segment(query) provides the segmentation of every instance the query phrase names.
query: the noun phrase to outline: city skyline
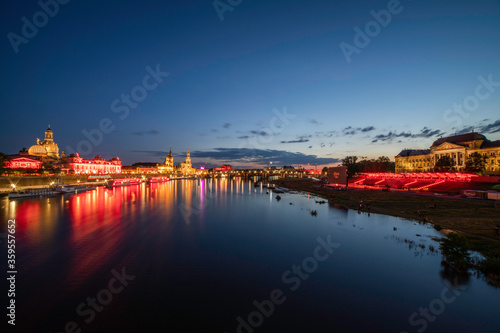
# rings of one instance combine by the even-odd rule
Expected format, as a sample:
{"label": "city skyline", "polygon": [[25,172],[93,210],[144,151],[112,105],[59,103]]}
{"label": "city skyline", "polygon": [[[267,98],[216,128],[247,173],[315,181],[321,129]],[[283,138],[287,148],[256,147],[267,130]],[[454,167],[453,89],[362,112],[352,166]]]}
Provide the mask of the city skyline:
{"label": "city skyline", "polygon": [[[2,107],[4,118],[0,151],[11,155],[32,145],[50,122],[61,150],[71,148],[87,158],[99,155],[108,158],[118,155],[127,165],[136,162],[160,162],[166,157],[171,146],[176,157],[184,156],[189,147],[194,165],[231,163],[235,167],[263,166],[270,162],[282,165],[333,165],[348,155],[375,157],[385,155],[392,159],[404,148],[427,149],[437,138],[473,131],[480,132],[492,140],[500,139],[500,122],[498,115],[500,100],[499,39],[500,35],[499,2],[482,0],[473,4],[466,1],[400,1],[360,1],[355,4],[336,1],[294,2],[276,1],[268,2],[242,1],[229,9],[227,2],[195,1],[189,3],[135,2],[86,3],[68,2],[10,3],[2,15],[2,27],[6,37],[0,47],[7,60],[1,65],[4,74]],[[48,13],[46,23],[38,12]],[[29,34],[30,24],[37,29]]]}

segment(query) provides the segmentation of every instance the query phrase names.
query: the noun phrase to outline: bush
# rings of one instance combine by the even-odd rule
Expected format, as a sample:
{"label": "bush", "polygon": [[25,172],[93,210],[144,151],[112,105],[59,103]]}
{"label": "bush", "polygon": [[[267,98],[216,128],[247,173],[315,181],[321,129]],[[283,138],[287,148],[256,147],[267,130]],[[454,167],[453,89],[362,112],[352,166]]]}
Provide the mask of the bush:
{"label": "bush", "polygon": [[472,263],[469,252],[469,247],[467,241],[465,237],[454,233],[450,233],[447,237],[441,240],[440,249],[442,254],[444,258],[444,261],[455,268],[460,271],[465,271],[472,267]]}

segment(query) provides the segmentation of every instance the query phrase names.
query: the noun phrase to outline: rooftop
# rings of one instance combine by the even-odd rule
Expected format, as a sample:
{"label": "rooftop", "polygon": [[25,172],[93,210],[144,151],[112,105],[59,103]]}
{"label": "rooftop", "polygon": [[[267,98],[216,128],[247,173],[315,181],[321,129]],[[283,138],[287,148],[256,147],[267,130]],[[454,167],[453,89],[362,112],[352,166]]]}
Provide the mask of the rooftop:
{"label": "rooftop", "polygon": [[487,141],[487,139],[484,135],[474,132],[470,132],[472,133],[468,133],[441,138],[435,141],[434,142],[431,147],[435,147],[440,145],[444,143],[444,142],[455,143],[469,142],[471,141],[480,140]]}

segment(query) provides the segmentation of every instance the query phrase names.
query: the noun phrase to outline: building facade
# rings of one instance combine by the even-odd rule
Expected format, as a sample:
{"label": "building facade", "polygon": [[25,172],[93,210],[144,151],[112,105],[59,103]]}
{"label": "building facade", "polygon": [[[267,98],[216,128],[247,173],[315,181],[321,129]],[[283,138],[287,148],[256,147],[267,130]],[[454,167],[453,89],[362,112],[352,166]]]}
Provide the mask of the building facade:
{"label": "building facade", "polygon": [[194,168],[193,170],[190,156],[190,152],[188,148],[185,162],[180,162],[180,171],[182,175],[186,176],[190,175],[194,173]]}
{"label": "building facade", "polygon": [[37,138],[37,144],[30,147],[27,151],[25,150],[20,151],[20,155],[31,155],[41,157],[44,161],[49,160],[59,160],[59,150],[58,146],[54,141],[53,137],[53,133],[49,125],[47,130],[45,132],[45,136],[43,141]]}
{"label": "building facade", "polygon": [[174,166],[174,160],[171,149],[168,155],[165,159],[163,164],[157,165],[158,173],[163,174],[183,176],[191,176],[195,174],[197,170],[192,167],[192,165],[189,148],[187,152],[185,161],[180,163],[178,166]]}
{"label": "building facade", "polygon": [[486,164],[484,172],[485,175],[500,175],[500,140],[492,141],[488,140],[484,135],[474,132],[437,139],[428,150],[418,150],[406,149],[400,152],[395,158],[396,172],[432,172],[437,162],[441,157],[446,156],[450,157],[454,162],[456,171],[463,171],[467,161],[473,153],[478,153],[486,157]]}
{"label": "building facade", "polygon": [[9,158],[5,163],[4,167],[7,169],[24,169],[37,170],[41,168],[42,166],[42,161],[40,160],[36,157],[35,156],[31,157],[19,155],[11,155],[13,156],[9,156]]}
{"label": "building facade", "polygon": [[174,170],[174,160],[171,149],[168,155],[165,159],[163,164],[159,164],[157,168],[159,173],[169,174],[173,174]]}
{"label": "building facade", "polygon": [[63,167],[62,169],[69,173],[80,174],[121,174],[122,165],[120,159],[117,157],[110,160],[106,160],[101,158],[100,156],[96,156],[93,160],[86,160],[81,157],[77,154],[72,154],[68,157],[66,157],[62,163]]}

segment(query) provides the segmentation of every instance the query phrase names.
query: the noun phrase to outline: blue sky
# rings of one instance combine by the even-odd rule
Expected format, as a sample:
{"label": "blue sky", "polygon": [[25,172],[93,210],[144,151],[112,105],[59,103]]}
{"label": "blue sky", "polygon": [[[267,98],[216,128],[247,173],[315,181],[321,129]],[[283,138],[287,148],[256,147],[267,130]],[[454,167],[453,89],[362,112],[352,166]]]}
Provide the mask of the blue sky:
{"label": "blue sky", "polygon": [[[213,1],[73,1],[58,5],[58,13],[39,24],[37,34],[25,39],[26,43],[12,42],[14,34],[23,38],[23,16],[30,22],[43,19],[40,4],[35,1],[9,2],[0,15],[3,38],[0,46],[3,57],[0,107],[3,115],[0,151],[12,154],[35,143],[50,122],[58,147],[87,152],[86,156],[121,157],[125,164],[140,161],[162,161],[171,146],[177,164],[189,147],[195,163],[230,164],[244,166],[272,164],[334,164],[347,155],[374,157],[385,155],[393,158],[402,148],[427,148],[438,137],[473,130],[481,132],[491,140],[500,139],[500,2],[491,0],[467,1],[342,1],[282,1],[244,0],[219,16]],[[371,31],[368,45],[355,44],[356,26],[365,33],[375,19],[370,12],[387,12],[389,8],[394,9],[389,22]],[[115,112],[117,106],[125,106],[120,97],[133,93],[140,99],[127,113]],[[341,48],[341,43],[359,46],[348,62]],[[153,77],[146,80],[152,90],[144,89],[144,78],[157,69],[164,74],[156,82]],[[103,120],[108,133],[95,134]],[[82,131],[94,134],[94,144],[87,138]]]}

